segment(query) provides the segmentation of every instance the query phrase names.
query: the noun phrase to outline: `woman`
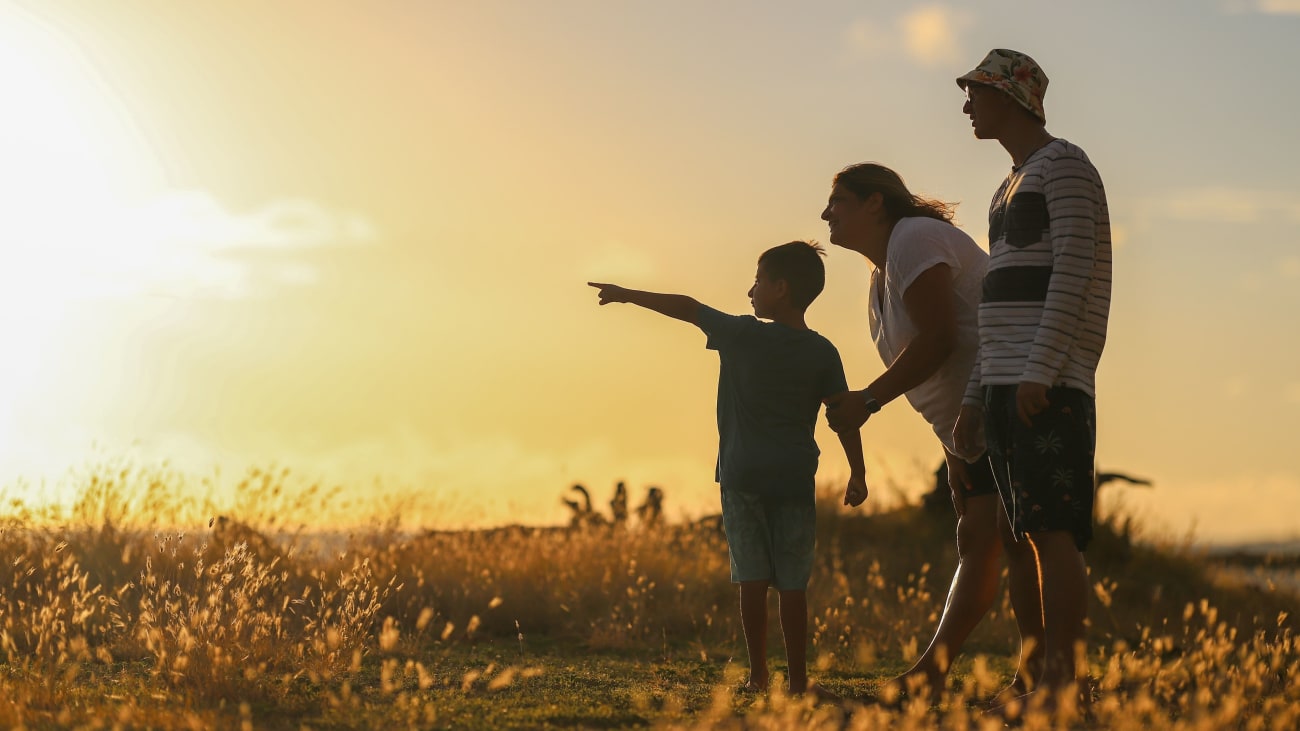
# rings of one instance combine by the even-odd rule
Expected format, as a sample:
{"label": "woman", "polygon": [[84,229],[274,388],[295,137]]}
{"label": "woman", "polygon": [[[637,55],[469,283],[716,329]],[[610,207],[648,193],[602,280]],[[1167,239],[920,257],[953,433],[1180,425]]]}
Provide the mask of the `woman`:
{"label": "woman", "polygon": [[[887,370],[861,391],[845,391],[827,400],[827,421],[835,431],[859,429],[873,413],[902,395],[933,428],[943,445],[954,506],[958,515],[957,538],[959,560],[940,622],[930,645],[913,667],[893,683],[900,690],[923,687],[935,698],[942,692],[951,661],[997,597],[1002,546],[1014,567],[1034,560],[1027,545],[1016,543],[999,517],[1000,500],[981,438],[974,453],[957,449],[952,434],[978,347],[977,312],[989,256],[952,222],[953,205],[912,195],[896,172],[871,162],[849,166],[835,176],[829,201],[821,217],[828,222],[831,243],[863,254],[871,263],[869,330]],[[1029,688],[1041,661],[1042,629],[1036,583],[1012,580],[1010,591],[1022,642],[1021,659],[1012,687],[1021,694]]]}

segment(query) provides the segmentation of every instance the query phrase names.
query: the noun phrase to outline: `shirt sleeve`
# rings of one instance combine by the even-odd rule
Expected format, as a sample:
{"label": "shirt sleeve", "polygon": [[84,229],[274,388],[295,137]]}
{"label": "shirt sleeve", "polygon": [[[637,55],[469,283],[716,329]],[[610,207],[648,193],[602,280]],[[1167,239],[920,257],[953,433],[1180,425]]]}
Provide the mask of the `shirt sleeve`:
{"label": "shirt sleeve", "polygon": [[835,346],[827,341],[828,350],[826,375],[823,380],[821,398],[825,398],[848,390],[847,380],[841,357]]}
{"label": "shirt sleeve", "polygon": [[700,305],[697,315],[697,324],[707,336],[706,349],[720,350],[730,346],[745,332],[758,323],[757,319],[751,316],[733,315],[721,312],[706,305]]}
{"label": "shirt sleeve", "polygon": [[1049,386],[1054,386],[1086,315],[1086,294],[1091,282],[1096,261],[1098,220],[1102,197],[1100,181],[1091,163],[1081,156],[1069,155],[1054,160],[1044,185],[1053,263],[1041,320],[1029,355],[1023,380]]}
{"label": "shirt sleeve", "polygon": [[946,245],[939,232],[929,226],[896,243],[891,250],[886,274],[898,293],[905,293],[920,275],[939,264],[947,264],[954,273],[960,269],[960,261],[950,246]]}

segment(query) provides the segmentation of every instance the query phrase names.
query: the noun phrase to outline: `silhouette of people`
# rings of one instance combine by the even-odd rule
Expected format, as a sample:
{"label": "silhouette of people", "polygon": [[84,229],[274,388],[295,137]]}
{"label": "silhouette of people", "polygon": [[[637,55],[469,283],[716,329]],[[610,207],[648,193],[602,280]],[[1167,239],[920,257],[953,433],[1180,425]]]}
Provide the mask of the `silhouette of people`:
{"label": "silhouette of people", "polygon": [[1012,582],[1037,582],[1041,599],[1045,649],[1042,677],[1036,689],[1013,686],[1012,692],[1048,690],[1047,702],[1055,702],[1055,691],[1077,686],[1086,655],[1085,623],[1089,590],[1084,552],[1092,536],[1095,440],[1095,375],[1105,341],[1110,300],[1111,250],[1108,210],[1101,177],[1081,148],[1046,131],[1043,101],[1049,79],[1033,59],[1017,50],[993,49],[975,69],[956,80],[967,96],[963,110],[971,119],[975,138],[997,140],[1011,157],[1012,168],[992,198],[989,216],[990,260],[979,311],[980,348],[954,434],[957,447],[970,448],[984,431],[1004,511],[999,514],[1019,540],[1031,546],[1037,561],[1033,571],[1012,565]]}
{"label": "silhouette of people", "polygon": [[[822,399],[847,388],[839,353],[829,341],[806,326],[805,311],[824,288],[825,275],[821,247],[797,240],[768,250],[759,257],[754,283],[748,292],[755,316],[727,315],[686,296],[631,290],[611,284],[589,283],[599,290],[599,303],[630,303],[698,326],[708,335],[707,348],[718,351],[720,362],[717,413],[720,442],[716,469],[733,582],[739,584],[741,621],[751,668],[745,690],[760,692],[768,688],[767,640],[767,592],[774,585],[779,595],[779,612],[787,659],[789,692],[827,697],[832,695],[807,679],[808,613],[806,591],[813,565],[816,521],[814,480],[820,452],[812,435]],[[846,429],[838,434],[852,472],[844,493],[844,503],[857,506],[868,497],[859,431]]]}
{"label": "silhouette of people", "polygon": [[[912,668],[894,682],[900,692],[921,681],[933,699],[942,692],[952,660],[999,595],[1001,546],[1005,543],[1010,563],[1033,566],[1033,557],[1007,533],[999,535],[997,489],[979,435],[963,448],[953,442],[953,431],[978,348],[977,312],[988,256],[970,237],[952,224],[952,206],[914,195],[895,172],[879,164],[865,163],[849,166],[836,175],[822,218],[828,222],[831,243],[864,255],[872,266],[869,294],[869,332],[887,369],[864,389],[837,394],[827,400],[827,420],[834,430],[859,430],[873,414],[902,395],[932,427],[944,448],[948,491],[957,514],[958,561],[944,608],[932,641]],[[1033,586],[1013,585],[1012,594],[1021,634],[1041,642],[1041,627],[1028,609],[1039,605]]]}

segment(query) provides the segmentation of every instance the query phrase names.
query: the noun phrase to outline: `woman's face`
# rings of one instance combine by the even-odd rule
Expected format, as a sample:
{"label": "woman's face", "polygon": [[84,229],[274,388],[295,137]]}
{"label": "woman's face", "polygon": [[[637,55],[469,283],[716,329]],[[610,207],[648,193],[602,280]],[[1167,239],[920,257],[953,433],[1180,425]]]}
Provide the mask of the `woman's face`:
{"label": "woman's face", "polygon": [[862,237],[864,229],[866,207],[863,200],[851,191],[838,184],[833,186],[827,205],[820,217],[828,223],[830,243],[848,248]]}

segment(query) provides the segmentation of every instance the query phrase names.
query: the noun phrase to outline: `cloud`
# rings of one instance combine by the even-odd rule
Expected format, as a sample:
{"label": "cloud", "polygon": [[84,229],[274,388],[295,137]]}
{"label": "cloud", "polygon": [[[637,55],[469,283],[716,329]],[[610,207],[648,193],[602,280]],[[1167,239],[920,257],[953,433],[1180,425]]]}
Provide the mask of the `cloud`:
{"label": "cloud", "polygon": [[306,198],[288,198],[270,202],[255,210],[243,213],[232,212],[213,196],[205,192],[187,191],[169,193],[130,213],[123,223],[156,242],[167,244],[185,243],[213,250],[237,248],[260,248],[281,249],[365,243],[375,239],[375,229],[365,218],[350,212],[336,212]]}
{"label": "cloud", "polygon": [[1234,14],[1252,13],[1270,15],[1300,15],[1300,0],[1223,0],[1220,4],[1223,11]]}
{"label": "cloud", "polygon": [[1293,382],[1285,385],[1283,392],[1285,400],[1293,404],[1300,404],[1300,382]]}
{"label": "cloud", "polygon": [[[102,203],[56,219],[47,215],[29,217],[12,225],[9,262],[0,277],[6,300],[52,304],[74,300],[147,296],[235,299],[253,296],[276,288],[308,285],[317,281],[317,273],[299,252],[320,247],[368,244],[377,238],[377,231],[367,218],[354,212],[333,210],[311,200],[297,197],[272,201],[247,211],[235,211],[206,191],[171,191],[138,204]],[[251,257],[256,252],[272,252],[275,256]]]}
{"label": "cloud", "polygon": [[925,67],[948,66],[959,62],[966,56],[960,42],[960,35],[973,24],[973,17],[969,12],[955,9],[943,4],[924,5],[882,24],[866,19],[859,19],[850,25],[846,35],[848,46],[857,53],[869,57],[876,57],[900,53]]}
{"label": "cloud", "polygon": [[954,10],[942,5],[933,5],[919,8],[903,17],[899,24],[904,33],[905,48],[912,58],[927,66],[941,66],[959,62],[962,57],[959,41],[960,32],[970,25],[970,17],[967,13]]}
{"label": "cloud", "polygon": [[1279,263],[1278,270],[1283,278],[1291,280],[1300,280],[1300,256],[1289,256],[1283,258]]}
{"label": "cloud", "polygon": [[1219,187],[1207,187],[1176,192],[1155,202],[1155,209],[1161,215],[1175,220],[1208,223],[1229,223],[1238,224],[1259,222],[1269,218],[1279,218],[1295,223],[1300,223],[1300,194],[1292,192],[1242,189]]}

